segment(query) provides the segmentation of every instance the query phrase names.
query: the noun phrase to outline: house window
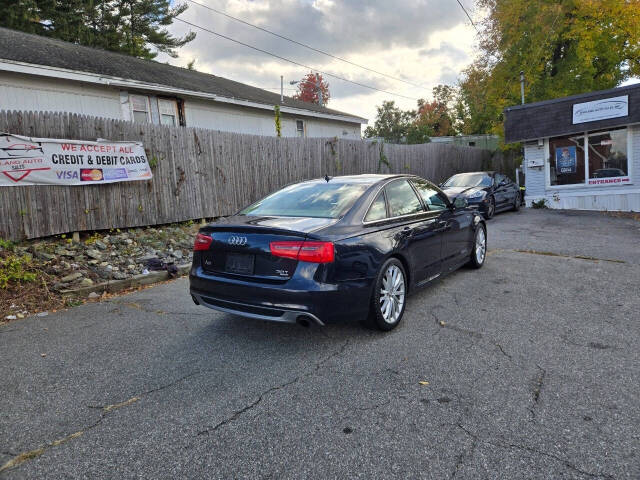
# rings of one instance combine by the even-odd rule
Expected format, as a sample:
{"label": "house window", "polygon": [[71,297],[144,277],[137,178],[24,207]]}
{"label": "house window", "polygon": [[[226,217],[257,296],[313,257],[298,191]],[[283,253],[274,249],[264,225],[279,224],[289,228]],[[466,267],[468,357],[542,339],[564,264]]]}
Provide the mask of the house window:
{"label": "house window", "polygon": [[618,185],[629,182],[627,128],[620,128],[605,131],[593,132],[572,136],[553,138],[549,141],[550,150],[549,171],[550,186],[574,185]]}
{"label": "house window", "polygon": [[135,122],[151,122],[149,97],[141,95],[130,95],[130,102],[133,120]]}
{"label": "house window", "polygon": [[468,146],[473,147],[477,146],[476,145],[476,142],[474,141],[470,141],[469,143],[468,141]]}
{"label": "house window", "polygon": [[[593,133],[588,135],[588,157],[589,179],[596,179],[622,177],[628,176],[627,137],[627,133],[626,128],[603,132]],[[589,183],[594,184],[591,180]]]}
{"label": "house window", "polygon": [[162,125],[175,126],[179,124],[178,117],[178,108],[177,101],[173,99],[164,99],[160,98],[162,99],[158,99],[158,105],[160,118],[160,122]]}
{"label": "house window", "polygon": [[296,120],[296,130],[297,136],[302,137],[306,136],[305,135],[304,121],[302,120]]}

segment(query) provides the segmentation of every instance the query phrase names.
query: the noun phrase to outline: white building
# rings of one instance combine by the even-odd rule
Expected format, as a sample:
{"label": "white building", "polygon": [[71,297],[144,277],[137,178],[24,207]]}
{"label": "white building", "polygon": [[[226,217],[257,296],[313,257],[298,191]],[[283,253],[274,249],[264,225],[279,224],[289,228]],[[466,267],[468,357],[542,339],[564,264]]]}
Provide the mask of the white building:
{"label": "white building", "polygon": [[544,201],[549,208],[613,211],[640,211],[640,84],[507,108],[505,112],[505,143],[524,142],[525,203],[529,206],[534,202]]}
{"label": "white building", "polygon": [[216,76],[111,52],[86,47],[8,29],[0,28],[0,110],[45,111],[67,112],[125,120],[187,126],[258,135],[275,136],[274,105],[280,105],[282,136],[333,137],[352,139],[361,139],[361,124],[366,124],[367,120],[356,116],[285,97],[283,102],[278,94]]}

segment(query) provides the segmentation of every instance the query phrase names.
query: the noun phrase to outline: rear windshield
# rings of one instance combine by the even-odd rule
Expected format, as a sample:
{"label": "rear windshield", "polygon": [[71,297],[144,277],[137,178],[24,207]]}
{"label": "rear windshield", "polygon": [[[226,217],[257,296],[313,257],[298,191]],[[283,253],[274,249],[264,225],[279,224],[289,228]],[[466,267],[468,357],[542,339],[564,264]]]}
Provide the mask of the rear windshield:
{"label": "rear windshield", "polygon": [[256,216],[283,216],[329,218],[338,218],[345,214],[360,196],[365,192],[369,185],[363,184],[333,183],[304,183],[288,186],[266,197],[241,211],[240,214]]}
{"label": "rear windshield", "polygon": [[486,187],[491,186],[491,177],[485,174],[479,173],[474,174],[461,174],[455,175],[447,180],[442,186],[449,187],[470,187],[481,186]]}

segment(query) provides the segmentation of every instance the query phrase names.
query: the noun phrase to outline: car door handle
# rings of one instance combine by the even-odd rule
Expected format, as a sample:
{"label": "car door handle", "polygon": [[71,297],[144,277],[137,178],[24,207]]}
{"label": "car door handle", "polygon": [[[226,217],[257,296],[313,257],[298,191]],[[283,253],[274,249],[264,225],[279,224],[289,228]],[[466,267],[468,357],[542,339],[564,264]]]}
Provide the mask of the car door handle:
{"label": "car door handle", "polygon": [[438,227],[439,231],[446,231],[451,230],[452,223],[450,221],[446,220],[447,221],[441,220],[438,223]]}

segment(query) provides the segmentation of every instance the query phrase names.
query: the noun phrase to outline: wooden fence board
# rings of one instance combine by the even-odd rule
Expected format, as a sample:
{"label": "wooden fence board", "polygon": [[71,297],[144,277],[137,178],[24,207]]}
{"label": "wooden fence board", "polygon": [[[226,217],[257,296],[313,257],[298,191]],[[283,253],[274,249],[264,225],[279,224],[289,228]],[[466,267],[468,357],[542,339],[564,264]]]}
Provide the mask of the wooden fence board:
{"label": "wooden fence board", "polygon": [[369,173],[413,173],[438,182],[457,172],[491,169],[512,173],[513,158],[486,150],[437,143],[420,145],[391,145],[362,140],[343,140],[335,138],[281,138],[239,134],[202,129],[143,124],[66,113],[0,111],[0,131],[33,137],[90,140],[101,138],[116,141],[142,141],[149,158],[158,161],[153,168],[154,178],[148,181],[79,186],[33,186],[0,188],[0,237],[12,239],[34,238],[75,231],[108,229],[160,224],[232,214],[248,204],[289,183],[324,176]]}

